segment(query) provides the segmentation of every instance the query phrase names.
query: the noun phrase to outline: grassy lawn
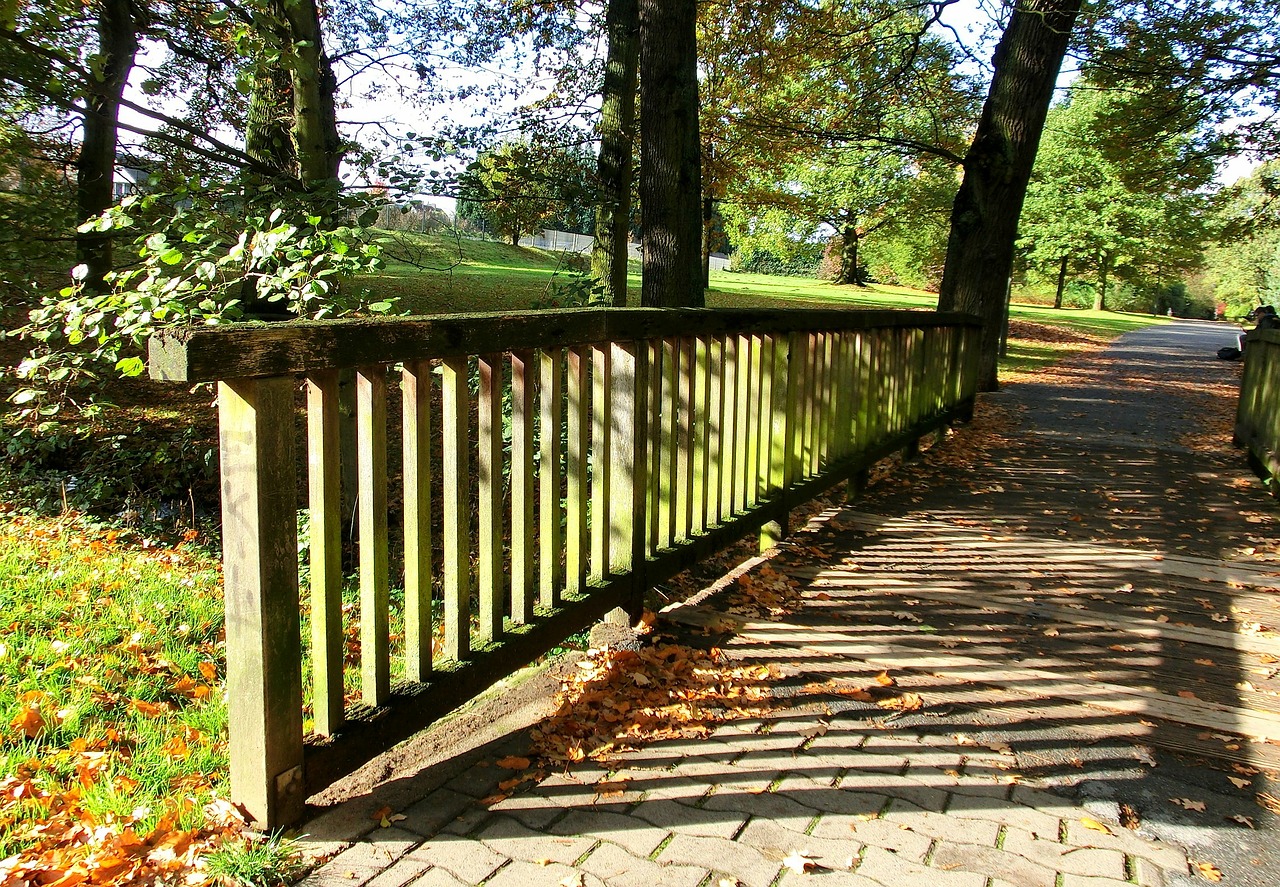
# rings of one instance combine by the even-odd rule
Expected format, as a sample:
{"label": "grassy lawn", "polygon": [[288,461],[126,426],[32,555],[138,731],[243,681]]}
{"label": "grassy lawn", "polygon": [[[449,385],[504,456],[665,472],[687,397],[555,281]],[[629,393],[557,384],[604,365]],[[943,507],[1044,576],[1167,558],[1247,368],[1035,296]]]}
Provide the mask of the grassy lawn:
{"label": "grassy lawn", "polygon": [[[41,518],[0,505],[0,756],[0,883],[15,853],[24,864],[42,865],[141,853],[183,835],[185,851],[211,839],[204,807],[225,791],[226,711],[222,696],[223,665],[221,576],[215,555],[203,548],[199,536],[159,542],[136,531],[98,527],[71,514]],[[413,313],[526,309],[548,301],[557,284],[574,279],[568,261],[553,253],[488,242],[417,237],[387,251],[396,257],[384,271],[361,281],[380,296],[395,296]],[[712,307],[833,307],[932,310],[936,295],[893,286],[850,287],[797,278],[714,272],[707,303]],[[1014,305],[1008,372],[1026,372],[1144,325],[1167,322],[1165,318]],[[631,277],[631,303],[639,303],[639,278]],[[139,871],[122,869],[115,882],[128,882]]]}

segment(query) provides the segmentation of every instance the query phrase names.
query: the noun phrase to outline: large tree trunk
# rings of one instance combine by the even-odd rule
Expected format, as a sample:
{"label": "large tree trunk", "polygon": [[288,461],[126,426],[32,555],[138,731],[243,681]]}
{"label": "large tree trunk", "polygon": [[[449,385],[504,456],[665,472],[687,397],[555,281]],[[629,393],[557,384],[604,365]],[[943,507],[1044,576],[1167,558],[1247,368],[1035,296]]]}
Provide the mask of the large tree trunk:
{"label": "large tree trunk", "polygon": [[293,138],[300,180],[303,186],[313,197],[313,209],[321,216],[330,215],[335,205],[339,187],[338,173],[343,154],[336,122],[335,96],[337,82],[323,45],[323,35],[316,0],[279,0],[288,23],[293,61],[289,68],[292,84],[293,112]]}
{"label": "large tree trunk", "polygon": [[606,298],[612,306],[626,306],[628,250],[630,227],[637,78],[639,59],[639,17],[637,0],[610,0],[604,17],[608,44],[602,93],[601,121],[599,127],[601,143],[598,165],[600,204],[596,215],[592,261],[592,276],[604,285]]}
{"label": "large tree trunk", "polygon": [[1069,257],[1065,254],[1061,259],[1057,281],[1057,286],[1053,308],[1059,310],[1062,308],[1065,286],[1065,282],[1068,270]]}
{"label": "large tree trunk", "polygon": [[859,285],[863,283],[858,270],[860,237],[856,222],[850,221],[842,225],[841,238],[841,250],[839,278],[837,282],[842,284]]}
{"label": "large tree trunk", "polygon": [[[138,49],[137,33],[141,12],[131,0],[103,0],[97,25],[99,66],[94,80],[90,80],[83,123],[83,139],[77,165],[77,210],[82,221],[97,217],[114,203],[114,181],[120,101]],[[77,234],[77,261],[89,267],[85,283],[92,290],[102,292],[105,288],[104,277],[113,265],[112,235],[108,232],[88,231]]]}
{"label": "large tree trunk", "polygon": [[642,138],[640,189],[644,255],[641,303],[647,307],[696,307],[704,304],[701,270],[701,190],[697,79],[696,0],[640,0],[640,123]]}
{"label": "large tree trunk", "polygon": [[939,310],[958,310],[978,315],[983,323],[978,379],[979,390],[996,390],[1000,333],[1005,311],[1005,287],[1012,268],[1018,220],[1058,73],[1082,0],[1021,0],[1014,11],[993,57],[994,75],[973,142],[964,160],[964,177],[953,206],[946,259],[938,302]]}

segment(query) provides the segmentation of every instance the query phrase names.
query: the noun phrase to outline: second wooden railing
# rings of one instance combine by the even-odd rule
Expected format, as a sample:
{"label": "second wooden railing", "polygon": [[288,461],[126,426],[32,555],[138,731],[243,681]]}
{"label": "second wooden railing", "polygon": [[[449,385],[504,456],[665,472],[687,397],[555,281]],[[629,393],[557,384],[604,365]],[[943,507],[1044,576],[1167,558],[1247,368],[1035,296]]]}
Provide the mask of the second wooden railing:
{"label": "second wooden railing", "polygon": [[1280,451],[1280,329],[1250,331],[1246,340],[1244,369],[1234,431],[1235,443],[1247,449],[1251,465],[1269,483],[1273,494],[1280,496]]}
{"label": "second wooden railing", "polygon": [[[297,821],[306,797],[618,607],[637,612],[646,590],[751,532],[781,538],[790,508],[845,480],[856,479],[875,461],[972,412],[980,327],[968,316],[905,312],[590,309],[586,310],[192,328],[153,338],[149,363],[155,379],[218,382],[232,795],[258,821],[272,826]],[[339,373],[354,368],[358,602],[344,604]],[[298,509],[308,514],[307,595],[299,598]],[[388,420],[398,398],[400,422]]]}

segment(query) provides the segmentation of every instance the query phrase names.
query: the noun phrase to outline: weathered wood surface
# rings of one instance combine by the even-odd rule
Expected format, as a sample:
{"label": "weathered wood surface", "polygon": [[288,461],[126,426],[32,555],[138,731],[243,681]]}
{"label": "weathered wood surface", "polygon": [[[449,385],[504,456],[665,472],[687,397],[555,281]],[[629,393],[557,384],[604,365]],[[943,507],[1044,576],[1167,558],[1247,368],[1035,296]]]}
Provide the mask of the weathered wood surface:
{"label": "weathered wood surface", "polygon": [[566,310],[440,315],[410,318],[231,324],[217,327],[188,327],[164,332],[149,339],[148,368],[153,379],[190,382],[301,374],[322,369],[337,369],[521,349],[544,349],[666,337],[735,334],[772,334],[806,330],[859,330],[884,327],[975,326],[978,321],[966,314],[928,312],[794,309],[769,311],[764,310],[599,308]]}
{"label": "weathered wood surface", "polygon": [[1280,419],[1280,330],[1258,330],[1249,333],[1234,434],[1235,442],[1248,450],[1254,468],[1271,482],[1273,495],[1280,496]]}

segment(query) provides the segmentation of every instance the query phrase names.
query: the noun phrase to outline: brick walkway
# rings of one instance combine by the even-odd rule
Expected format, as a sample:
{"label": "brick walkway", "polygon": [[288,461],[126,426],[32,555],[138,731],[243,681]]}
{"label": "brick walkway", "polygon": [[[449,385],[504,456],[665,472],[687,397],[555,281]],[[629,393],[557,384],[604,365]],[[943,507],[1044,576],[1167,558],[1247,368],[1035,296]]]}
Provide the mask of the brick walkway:
{"label": "brick walkway", "polygon": [[[1049,429],[1037,443],[1025,435],[947,491],[945,461],[917,470],[912,489],[883,492],[861,511],[835,510],[791,540],[771,563],[802,583],[804,604],[780,618],[734,617],[738,633],[723,649],[737,661],[771,664],[783,707],[766,719],[728,724],[706,739],[659,742],[602,765],[587,761],[495,801],[502,758],[529,748],[522,730],[423,772],[399,775],[378,791],[327,812],[307,826],[309,850],[330,858],[307,878],[304,887],[559,887],[767,887],[803,884],[872,887],[1092,887],[1202,883],[1220,867],[1231,885],[1273,885],[1280,876],[1274,816],[1253,800],[1266,789],[1280,795],[1267,768],[1279,750],[1269,727],[1279,708],[1248,657],[1272,644],[1279,619],[1267,562],[1212,568],[1224,548],[1273,531],[1273,505],[1250,490],[1240,468],[1215,466],[1217,477],[1180,485],[1184,508],[1141,526],[1142,542],[1113,538],[1122,508],[1105,513],[1079,497],[1108,482],[1087,455],[1090,442]],[[1163,433],[1161,456],[1098,497],[1169,503],[1177,472],[1170,433]],[[916,711],[892,712],[863,701],[810,690],[824,682],[866,683],[885,668],[925,703]],[[1195,618],[1196,602],[1169,617],[1135,597],[1136,620],[1088,608],[1147,593],[1222,602],[1220,619]],[[1216,506],[1194,499],[1199,481],[1209,497],[1233,482],[1241,502],[1238,525],[1196,530],[1197,515]],[[724,624],[724,599],[713,595],[669,615],[685,625]],[[1072,460],[1032,466],[1039,445],[1072,449]],[[935,556],[949,547],[974,551],[971,570]],[[1210,656],[1240,671],[1185,671]],[[1220,754],[1216,760],[1172,756],[1168,748]],[[1160,553],[1163,531],[1181,559],[1172,565]],[[1061,415],[1078,418],[1087,408],[1077,396]],[[381,807],[393,809],[385,827],[371,816]],[[1249,636],[1233,654],[1229,635]],[[1175,689],[1195,677],[1192,697]],[[1113,690],[1140,700],[1116,704]],[[1104,662],[1118,648],[1133,656]]]}

